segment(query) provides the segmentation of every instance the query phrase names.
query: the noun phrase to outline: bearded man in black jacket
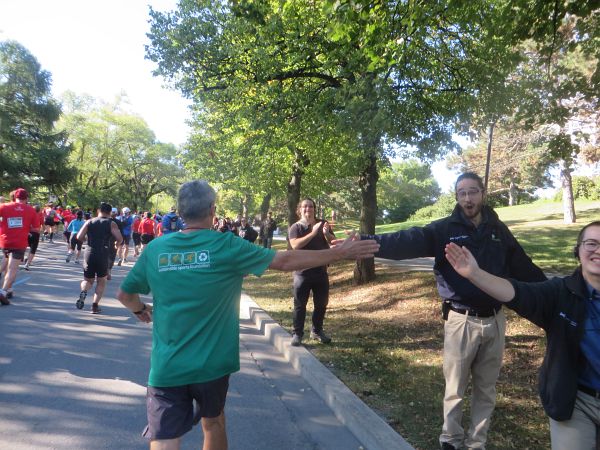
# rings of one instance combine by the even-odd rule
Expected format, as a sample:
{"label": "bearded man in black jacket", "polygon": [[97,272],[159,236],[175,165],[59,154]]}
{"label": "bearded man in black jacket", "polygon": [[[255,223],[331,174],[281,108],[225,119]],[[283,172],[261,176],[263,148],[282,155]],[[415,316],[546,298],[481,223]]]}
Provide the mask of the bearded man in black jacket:
{"label": "bearded man in black jacket", "polygon": [[[458,177],[455,186],[457,204],[450,216],[424,226],[382,235],[362,236],[363,239],[374,239],[381,245],[376,257],[396,260],[430,256],[435,257],[434,270],[438,291],[442,299],[442,311],[445,322],[444,331],[443,368],[445,380],[445,391],[443,404],[444,422],[440,439],[441,448],[447,450],[462,448],[481,449],[485,448],[490,421],[496,401],[496,383],[502,363],[505,339],[506,319],[500,303],[457,273],[445,257],[445,246],[451,242],[469,249],[482,269],[500,277],[509,277],[523,281],[542,281],[547,280],[541,269],[532,262],[505,224],[501,222],[494,210],[485,204],[485,188],[482,180],[476,173],[466,172]],[[471,422],[466,434],[462,424],[463,403],[470,377],[472,385],[471,408]]]}

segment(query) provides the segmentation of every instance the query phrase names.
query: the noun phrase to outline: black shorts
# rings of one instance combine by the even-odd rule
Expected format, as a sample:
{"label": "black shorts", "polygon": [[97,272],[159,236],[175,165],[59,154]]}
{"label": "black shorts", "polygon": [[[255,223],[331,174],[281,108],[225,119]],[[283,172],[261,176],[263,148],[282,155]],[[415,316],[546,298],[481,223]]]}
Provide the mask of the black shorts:
{"label": "black shorts", "polygon": [[[192,429],[193,425],[198,423],[202,417],[211,418],[218,417],[224,410],[229,383],[229,374],[221,378],[204,383],[164,388],[148,386],[146,400],[147,408],[148,424],[143,433],[144,437],[151,439],[177,439]],[[194,411],[194,399],[198,410]]]}
{"label": "black shorts", "polygon": [[84,271],[84,277],[88,279],[92,279],[106,277],[108,274],[108,268],[109,262],[107,253],[102,254],[96,254],[86,253],[84,257],[83,269]]}
{"label": "black shorts", "polygon": [[64,235],[67,242],[68,243],[70,242],[71,232],[69,231],[63,231],[63,235]]}
{"label": "black shorts", "polygon": [[141,243],[145,245],[152,241],[154,239],[154,235],[146,234],[142,234],[141,237]]}
{"label": "black shorts", "polygon": [[34,232],[30,232],[28,236],[28,245],[30,248],[30,254],[35,254],[37,250],[39,243],[40,237],[40,233]]}
{"label": "black shorts", "polygon": [[123,245],[128,246],[130,245],[131,237],[131,235],[127,234],[126,236],[124,233],[123,238]]}
{"label": "black shorts", "polygon": [[2,251],[2,252],[6,258],[9,258],[9,255],[12,254],[13,258],[14,259],[18,260],[23,261],[26,249],[20,249],[4,248],[0,250]]}
{"label": "black shorts", "polygon": [[82,241],[81,241],[76,238],[77,234],[72,234],[70,240],[70,247],[73,251],[77,246],[77,250],[80,251],[81,251],[82,247]]}
{"label": "black shorts", "polygon": [[137,246],[141,245],[141,234],[139,233],[135,233],[135,231],[132,235],[133,241],[135,246]]}
{"label": "black shorts", "polygon": [[44,224],[47,226],[54,226],[55,224],[54,219],[49,217],[47,217],[46,219],[45,217]]}

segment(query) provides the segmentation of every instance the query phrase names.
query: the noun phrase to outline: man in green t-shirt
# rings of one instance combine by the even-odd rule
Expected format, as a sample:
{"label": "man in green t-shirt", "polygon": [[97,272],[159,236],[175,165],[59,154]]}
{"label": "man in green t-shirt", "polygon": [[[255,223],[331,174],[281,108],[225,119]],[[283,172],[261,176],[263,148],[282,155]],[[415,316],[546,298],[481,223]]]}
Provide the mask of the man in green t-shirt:
{"label": "man in green t-shirt", "polygon": [[[225,427],[224,408],[230,374],[239,370],[239,306],[243,277],[249,274],[259,276],[268,268],[285,271],[297,270],[332,263],[340,260],[372,257],[379,247],[374,241],[348,239],[329,249],[312,251],[302,250],[279,252],[254,245],[230,233],[220,233],[212,230],[216,193],[206,181],[191,181],[181,186],[178,195],[178,207],[187,227],[181,232],[171,234],[150,242],[120,287],[118,299],[143,322],[153,322],[153,341],[147,395],[148,425],[143,435],[151,440],[150,449],[178,449],[180,439],[201,416],[204,435],[204,450],[227,449],[227,439]],[[139,294],[149,294],[153,294],[153,306],[147,305],[140,301]],[[194,414],[193,401],[197,401],[198,409]]]}

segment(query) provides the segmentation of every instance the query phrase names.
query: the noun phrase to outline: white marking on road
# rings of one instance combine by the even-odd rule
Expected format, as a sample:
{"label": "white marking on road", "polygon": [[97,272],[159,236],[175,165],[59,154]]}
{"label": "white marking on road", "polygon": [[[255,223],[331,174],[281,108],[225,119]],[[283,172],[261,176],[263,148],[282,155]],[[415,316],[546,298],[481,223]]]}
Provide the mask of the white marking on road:
{"label": "white marking on road", "polygon": [[21,284],[22,284],[28,281],[31,277],[29,276],[30,277],[25,277],[18,280],[13,283],[13,287],[14,286]]}

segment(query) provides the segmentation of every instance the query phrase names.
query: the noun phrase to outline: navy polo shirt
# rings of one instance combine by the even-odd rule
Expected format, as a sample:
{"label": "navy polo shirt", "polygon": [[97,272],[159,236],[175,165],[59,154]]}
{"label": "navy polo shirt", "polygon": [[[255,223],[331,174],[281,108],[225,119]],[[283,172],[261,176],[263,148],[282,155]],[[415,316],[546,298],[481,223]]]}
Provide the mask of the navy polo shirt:
{"label": "navy polo shirt", "polygon": [[587,313],[583,337],[580,343],[580,348],[585,358],[585,362],[581,368],[578,380],[580,384],[600,392],[600,292],[596,291],[592,286],[587,283],[589,297],[586,303]]}

